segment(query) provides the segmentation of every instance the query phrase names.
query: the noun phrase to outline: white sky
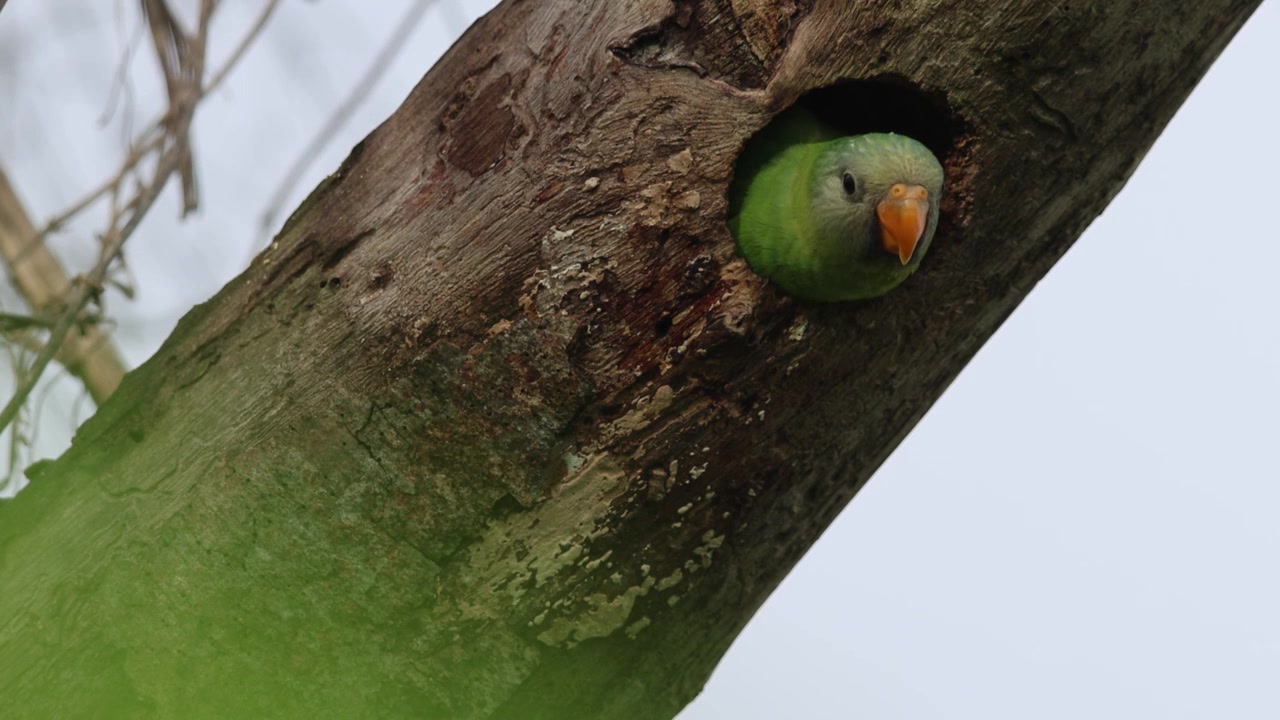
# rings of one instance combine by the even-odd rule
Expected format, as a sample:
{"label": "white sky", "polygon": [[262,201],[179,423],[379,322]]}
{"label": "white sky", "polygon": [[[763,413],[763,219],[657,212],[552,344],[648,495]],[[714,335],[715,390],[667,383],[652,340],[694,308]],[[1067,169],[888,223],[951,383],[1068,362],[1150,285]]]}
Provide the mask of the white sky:
{"label": "white sky", "polygon": [[[1280,465],[1274,445],[1280,412],[1280,236],[1269,213],[1280,156],[1274,69],[1280,66],[1280,5],[1265,3],[1179,113],[1117,200],[1021,306],[762,609],[681,720],[808,718],[1280,718]],[[377,16],[362,1],[286,2],[260,46],[198,117],[196,143],[205,210],[184,225],[175,221],[176,196],[164,197],[128,249],[139,300],[110,302],[126,354],[135,365],[152,353],[180,316],[239,272],[253,252],[257,218],[289,163],[351,86],[410,3],[380,0]],[[118,0],[13,0],[0,15],[0,160],[39,219],[59,210],[107,175],[121,153],[121,124],[98,127],[121,46],[133,30],[114,21]],[[391,113],[451,39],[492,2],[459,0],[431,12],[403,55],[342,135],[317,159],[290,209],[377,123]],[[72,388],[61,382],[50,393],[38,445],[44,454],[57,454],[70,436]],[[214,56],[223,57],[259,3],[223,3]],[[135,128],[155,111],[157,83],[146,60],[134,64]],[[84,264],[93,220],[55,242]]]}

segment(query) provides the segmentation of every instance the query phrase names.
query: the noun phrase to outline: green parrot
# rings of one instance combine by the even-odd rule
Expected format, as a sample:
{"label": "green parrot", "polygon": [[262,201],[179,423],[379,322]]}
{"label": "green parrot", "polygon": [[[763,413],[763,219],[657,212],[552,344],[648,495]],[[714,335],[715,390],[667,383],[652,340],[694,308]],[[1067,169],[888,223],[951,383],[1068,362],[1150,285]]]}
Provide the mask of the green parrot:
{"label": "green parrot", "polygon": [[920,142],[898,134],[841,135],[806,110],[797,106],[785,112],[750,141],[739,160],[729,194],[729,227],[751,269],[797,297],[818,301],[842,301],[877,297],[896,287],[917,268],[936,230],[945,173],[936,157]]}

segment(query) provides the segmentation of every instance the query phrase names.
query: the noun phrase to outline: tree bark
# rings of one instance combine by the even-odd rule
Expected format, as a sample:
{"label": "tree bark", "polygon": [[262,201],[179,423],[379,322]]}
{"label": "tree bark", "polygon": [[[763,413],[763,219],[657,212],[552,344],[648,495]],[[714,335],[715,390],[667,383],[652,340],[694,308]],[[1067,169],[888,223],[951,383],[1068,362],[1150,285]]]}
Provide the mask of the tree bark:
{"label": "tree bark", "polygon": [[[163,347],[85,424],[62,459],[31,469],[32,485],[0,513],[0,655],[9,716],[584,718],[670,718],[693,697],[751,614],[1025,294],[1115,194],[1191,88],[1257,4],[1254,0],[1139,2],[748,0],[508,0],[468,31],[403,103],[295,213],[271,247],[221,293],[186,316]],[[859,304],[813,305],[789,300],[742,266],[724,223],[725,192],[739,147],[780,110],[800,98],[851,129],[884,126],[917,135],[943,157],[949,185],[940,232],[920,272],[887,298]]]}

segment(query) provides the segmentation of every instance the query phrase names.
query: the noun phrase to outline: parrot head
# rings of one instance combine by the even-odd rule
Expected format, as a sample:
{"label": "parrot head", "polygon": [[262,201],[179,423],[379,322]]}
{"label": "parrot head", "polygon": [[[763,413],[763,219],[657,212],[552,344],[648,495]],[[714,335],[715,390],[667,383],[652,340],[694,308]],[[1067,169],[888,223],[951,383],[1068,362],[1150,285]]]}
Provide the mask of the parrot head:
{"label": "parrot head", "polygon": [[812,188],[815,222],[826,226],[824,235],[847,238],[850,251],[865,263],[896,266],[902,270],[912,269],[927,248],[936,229],[944,176],[940,163],[924,145],[908,137],[889,133],[849,136],[830,143],[813,166]]}
{"label": "parrot head", "polygon": [[943,168],[932,152],[921,143],[906,136],[889,133],[846,135],[826,125],[802,106],[789,109],[754,136],[744,148],[729,189],[728,226],[749,266],[785,291],[802,299],[826,302],[861,300],[881,296],[899,285],[918,268],[937,228],[944,178]]}

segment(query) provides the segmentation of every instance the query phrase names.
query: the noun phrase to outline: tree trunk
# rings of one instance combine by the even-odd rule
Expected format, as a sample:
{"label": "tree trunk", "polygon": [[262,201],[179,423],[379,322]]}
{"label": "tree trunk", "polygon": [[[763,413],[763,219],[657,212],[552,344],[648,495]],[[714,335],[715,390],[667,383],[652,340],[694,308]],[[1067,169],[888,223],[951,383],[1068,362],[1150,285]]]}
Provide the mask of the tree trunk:
{"label": "tree trunk", "polygon": [[[187,315],[164,346],[87,422],[64,457],[31,470],[32,486],[1,511],[0,654],[7,716],[572,718],[669,719],[697,693],[721,654],[762,601],[1024,295],[1111,199],[1202,73],[1258,3],[1254,0],[1138,2],[751,0],[508,0],[465,34],[406,100],[295,213],[272,246],[220,294]],[[939,235],[918,274],[884,299],[859,304],[811,305],[786,298],[738,262],[724,220],[726,187],[741,143],[797,98],[852,130],[882,128],[914,133],[943,157],[949,184]]]}

